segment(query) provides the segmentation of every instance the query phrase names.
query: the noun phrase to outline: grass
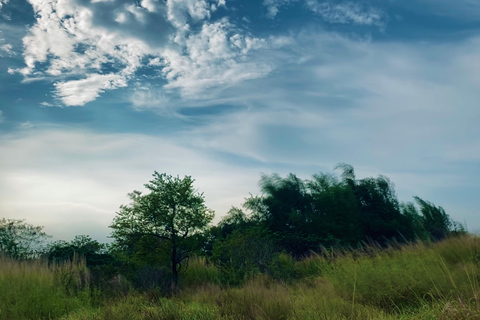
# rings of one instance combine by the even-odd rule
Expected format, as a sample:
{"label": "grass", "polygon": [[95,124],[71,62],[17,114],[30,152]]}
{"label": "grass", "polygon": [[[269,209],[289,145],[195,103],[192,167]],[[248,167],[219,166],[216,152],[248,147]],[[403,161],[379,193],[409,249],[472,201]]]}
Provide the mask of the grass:
{"label": "grass", "polygon": [[221,270],[204,258],[193,259],[181,280],[181,291],[177,296],[169,298],[132,291],[126,295],[110,299],[99,305],[88,285],[88,273],[81,264],[74,264],[50,267],[41,262],[18,262],[5,259],[0,261],[0,319],[62,319],[66,320],[107,319],[266,319],[480,319],[480,238],[472,236],[466,236],[459,238],[452,238],[439,243],[419,243],[382,249],[374,247],[366,247],[342,253],[313,255],[301,261],[295,261],[282,254],[272,265],[272,272],[252,277],[239,287],[229,287],[221,284]]}
{"label": "grass", "polygon": [[49,266],[45,261],[16,261],[0,257],[0,319],[54,319],[82,308],[91,304],[92,298],[91,293],[88,289],[88,271],[83,262],[67,263],[61,265]]}

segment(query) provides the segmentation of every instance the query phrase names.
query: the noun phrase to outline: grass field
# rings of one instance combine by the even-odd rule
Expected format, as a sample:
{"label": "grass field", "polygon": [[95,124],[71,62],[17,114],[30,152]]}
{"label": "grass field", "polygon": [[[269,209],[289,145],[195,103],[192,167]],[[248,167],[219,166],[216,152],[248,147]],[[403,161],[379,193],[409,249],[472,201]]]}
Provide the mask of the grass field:
{"label": "grass field", "polygon": [[200,257],[191,261],[189,269],[182,275],[180,292],[174,297],[164,297],[154,290],[144,293],[123,289],[122,294],[102,294],[90,286],[88,269],[81,262],[52,266],[40,261],[30,262],[19,262],[6,259],[0,260],[0,319],[181,319],[480,319],[480,238],[473,236],[465,236],[436,243],[419,243],[383,249],[371,247],[345,252],[326,252],[321,255],[314,255],[300,261],[295,261],[286,255],[279,255],[268,274],[258,274],[246,280],[242,286],[230,287],[222,284],[222,270]]}

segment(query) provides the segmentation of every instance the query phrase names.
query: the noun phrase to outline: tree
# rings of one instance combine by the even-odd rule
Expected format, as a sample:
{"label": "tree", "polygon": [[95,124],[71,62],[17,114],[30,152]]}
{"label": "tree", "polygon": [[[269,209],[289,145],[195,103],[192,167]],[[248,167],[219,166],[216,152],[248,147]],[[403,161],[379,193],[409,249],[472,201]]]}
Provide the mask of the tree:
{"label": "tree", "polygon": [[133,242],[139,241],[145,238],[155,238],[159,240],[158,245],[167,244],[170,249],[170,258],[172,278],[172,288],[175,292],[178,285],[179,273],[182,267],[182,261],[188,258],[188,251],[185,246],[189,236],[204,230],[213,218],[214,212],[205,206],[203,193],[199,193],[193,188],[194,179],[187,175],[182,179],[164,173],[160,174],[155,171],[153,175],[154,179],[144,186],[149,190],[149,194],[143,194],[139,191],[134,191],[128,195],[132,202],[128,205],[122,205],[111,226],[113,230],[112,235],[120,246],[127,246]]}
{"label": "tree", "polygon": [[23,259],[35,256],[35,249],[40,249],[39,247],[46,238],[49,237],[43,230],[43,226],[35,226],[25,223],[24,220],[20,220],[1,218],[0,221],[0,254],[2,254],[15,259]]}
{"label": "tree", "polygon": [[441,206],[437,206],[416,196],[414,198],[417,203],[420,207],[420,211],[422,214],[423,224],[425,229],[429,232],[432,239],[435,240],[441,240],[445,238],[450,232],[452,228],[452,222],[449,216]]}
{"label": "tree", "polygon": [[[344,180],[340,182],[335,176],[321,173],[314,175],[312,180],[308,182],[309,191],[312,197],[312,207],[313,212],[310,233],[315,233],[319,235],[323,238],[322,244],[327,246],[336,244],[349,245],[353,245],[364,239],[364,235],[360,212],[360,207],[354,189],[355,180]],[[331,241],[326,240],[331,239]]]}
{"label": "tree", "polygon": [[45,251],[49,261],[56,262],[73,261],[75,255],[85,258],[87,266],[90,267],[112,263],[112,257],[107,252],[107,244],[102,244],[86,235],[76,235],[73,241],[68,242],[61,240],[51,243]]}

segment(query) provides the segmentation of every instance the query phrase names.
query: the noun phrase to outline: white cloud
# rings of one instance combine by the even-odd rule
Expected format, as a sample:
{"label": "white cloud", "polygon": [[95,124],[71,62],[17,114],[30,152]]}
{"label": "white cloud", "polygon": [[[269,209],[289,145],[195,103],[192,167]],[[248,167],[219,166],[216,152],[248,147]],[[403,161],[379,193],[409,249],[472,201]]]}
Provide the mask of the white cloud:
{"label": "white cloud", "polygon": [[289,5],[293,3],[298,2],[298,0],[263,0],[263,4],[267,9],[267,17],[274,19],[278,13],[280,9],[280,7],[283,7]]}
{"label": "white cloud", "polygon": [[[41,79],[46,76],[64,79],[55,83],[55,95],[65,106],[79,106],[94,100],[104,91],[125,87],[138,69],[143,66],[144,58],[149,57],[148,66],[156,68],[167,80],[166,90],[179,90],[185,97],[192,97],[214,87],[225,87],[246,80],[261,77],[270,71],[271,65],[251,61],[250,52],[266,47],[265,40],[247,35],[225,18],[210,23],[210,12],[225,3],[221,1],[191,0],[169,0],[163,5],[160,1],[144,0],[138,5],[117,6],[115,10],[103,13],[111,18],[110,26],[106,21],[99,24],[95,4],[82,4],[73,0],[57,1],[28,0],[37,14],[35,24],[31,27],[27,36],[23,38],[25,69],[9,69],[9,73],[20,72],[27,79]],[[156,16],[155,23],[164,18],[175,28],[169,42],[152,44],[144,38],[144,33],[128,34],[133,27],[145,30],[151,27],[153,22],[151,14]],[[199,27],[192,31],[190,24],[195,24]]]}
{"label": "white cloud", "polygon": [[145,24],[145,10],[143,10],[143,8],[133,4],[129,5],[125,5],[125,10],[132,15],[133,15],[136,20],[143,24],[144,22]]}
{"label": "white cloud", "polygon": [[12,56],[16,54],[12,49],[13,49],[13,46],[10,44],[5,44],[0,46],[0,50],[3,51],[9,55]]}
{"label": "white cloud", "polygon": [[3,115],[3,111],[1,109],[0,111],[0,123],[4,122],[4,118],[5,119]]}
{"label": "white cloud", "polygon": [[329,23],[335,23],[344,24],[351,23],[359,25],[368,25],[383,26],[385,22],[384,13],[377,9],[370,7],[366,7],[358,2],[343,2],[337,3],[333,1],[306,0],[306,6],[313,12]]}
{"label": "white cloud", "polygon": [[9,1],[10,0],[0,0],[0,10],[3,6],[3,5],[7,4]]}
{"label": "white cloud", "polygon": [[101,75],[97,74],[89,74],[85,79],[68,81],[66,82],[57,82],[55,85],[56,91],[56,95],[66,106],[81,106],[96,99],[100,94],[106,90],[119,88],[120,87],[126,87],[127,84],[125,76],[114,74]]}
{"label": "white cloud", "polygon": [[210,17],[210,6],[208,2],[204,0],[167,0],[167,10],[168,18],[173,25],[180,30],[184,30],[189,28],[188,23],[189,18],[195,22],[206,19]]}
{"label": "white cloud", "polygon": [[161,110],[165,110],[168,103],[168,99],[159,88],[156,88],[143,86],[135,89],[133,94],[131,95],[130,100],[136,110],[156,109]]}
{"label": "white cloud", "polygon": [[141,5],[144,9],[145,8],[150,12],[155,12],[159,9],[158,7],[158,3],[160,2],[153,0],[143,0],[141,1]]}
{"label": "white cloud", "polygon": [[[0,38],[0,57],[2,57],[1,51],[2,53],[2,51],[7,54],[7,55],[12,56],[16,55],[16,52],[13,51],[13,45],[9,43],[6,43],[6,41],[4,38]],[[2,34],[2,30],[0,30],[0,35]],[[1,9],[1,5],[0,7]]]}
{"label": "white cloud", "polygon": [[[97,98],[102,91],[126,86],[127,80],[141,64],[140,61],[143,56],[151,52],[150,47],[140,40],[131,38],[95,25],[92,20],[93,12],[91,8],[81,6],[70,0],[46,2],[38,0],[29,0],[37,14],[37,22],[30,30],[28,35],[23,39],[26,68],[17,71],[27,76],[31,75],[40,76],[45,73],[54,76],[64,76],[69,75],[84,76],[84,79],[68,81],[55,82],[56,94],[66,106],[82,105]],[[105,65],[111,65],[120,70],[114,74],[102,72]],[[49,66],[45,71],[37,70],[37,64],[47,62]]]}
{"label": "white cloud", "polygon": [[123,12],[120,13],[116,16],[115,21],[121,24],[125,23],[127,19],[126,14]]}
{"label": "white cloud", "polygon": [[[165,87],[169,89],[179,88],[184,96],[191,97],[206,89],[217,86],[228,86],[245,80],[258,78],[266,75],[270,70],[270,65],[263,63],[256,63],[248,60],[242,61],[252,50],[256,50],[266,47],[267,43],[263,39],[247,36],[233,32],[234,28],[226,19],[213,23],[205,23],[200,31],[196,34],[192,34],[184,38],[177,38],[178,44],[182,45],[182,50],[166,49],[163,54],[165,66],[162,71],[169,83]],[[180,53],[187,52],[187,54]]]}

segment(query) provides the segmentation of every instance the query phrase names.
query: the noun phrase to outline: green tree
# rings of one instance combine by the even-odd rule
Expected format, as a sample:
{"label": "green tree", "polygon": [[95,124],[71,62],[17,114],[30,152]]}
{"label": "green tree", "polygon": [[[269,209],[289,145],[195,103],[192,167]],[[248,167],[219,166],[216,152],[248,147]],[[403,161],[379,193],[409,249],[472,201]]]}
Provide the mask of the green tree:
{"label": "green tree", "polygon": [[441,240],[448,236],[452,228],[453,223],[449,216],[441,206],[436,206],[432,203],[424,200],[417,196],[413,197],[419,206],[422,216],[424,228],[429,232],[432,239],[435,240]]}
{"label": "green tree", "polygon": [[119,246],[126,246],[143,238],[156,238],[160,240],[159,245],[167,243],[170,249],[170,258],[172,278],[172,289],[177,290],[179,273],[182,267],[182,261],[188,258],[187,242],[189,236],[204,230],[213,218],[214,212],[205,206],[203,193],[199,193],[193,188],[194,179],[187,175],[182,179],[163,173],[153,172],[154,179],[144,186],[150,192],[144,195],[139,191],[134,191],[128,195],[132,202],[128,205],[122,205],[111,226],[113,230],[112,235]]}
{"label": "green tree", "polygon": [[107,252],[107,244],[102,244],[86,235],[77,235],[73,240],[69,242],[61,240],[51,243],[45,251],[49,261],[56,262],[73,261],[75,255],[85,258],[88,267],[92,267],[94,266],[112,263],[112,257]]}
{"label": "green tree", "polygon": [[[336,244],[351,245],[355,244],[364,239],[359,203],[354,191],[353,186],[355,182],[350,180],[339,182],[334,175],[322,174],[314,174],[312,181],[308,181],[309,191],[312,197],[312,205],[313,211],[312,220],[309,233],[315,233],[323,238],[322,244],[328,246]],[[327,241],[329,239],[337,241]]]}
{"label": "green tree", "polygon": [[35,226],[25,223],[24,220],[20,220],[1,218],[0,221],[0,254],[2,254],[15,259],[20,259],[31,258],[35,256],[36,252],[39,252],[40,246],[45,239],[49,237],[46,233],[43,232],[43,226]]}

